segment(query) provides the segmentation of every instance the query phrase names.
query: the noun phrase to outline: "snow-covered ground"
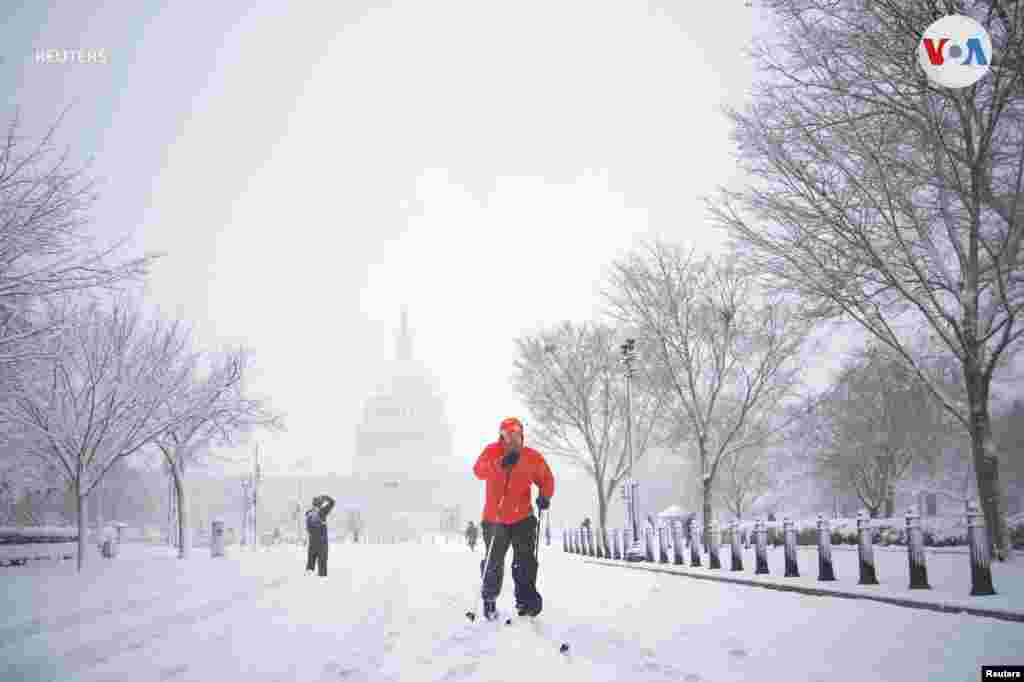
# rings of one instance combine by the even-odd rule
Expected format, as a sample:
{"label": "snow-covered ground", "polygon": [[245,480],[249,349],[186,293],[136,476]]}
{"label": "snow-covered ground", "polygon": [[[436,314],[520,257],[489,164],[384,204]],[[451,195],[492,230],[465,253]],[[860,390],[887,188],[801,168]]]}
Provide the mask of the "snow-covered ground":
{"label": "snow-covered ground", "polygon": [[[816,597],[590,564],[554,545],[541,548],[540,586],[546,609],[536,624],[468,623],[463,613],[478,608],[480,548],[474,553],[462,544],[367,545],[332,545],[328,578],[304,575],[301,551],[293,546],[254,553],[236,548],[223,560],[198,550],[191,560],[175,560],[167,549],[125,544],[119,558],[106,561],[90,556],[83,575],[75,575],[73,562],[44,562],[0,570],[0,680],[262,681],[391,680],[682,680],[686,682],[741,680],[977,680],[981,664],[1024,663],[1024,626],[973,616],[929,612],[863,601]],[[512,608],[511,574],[507,569],[499,608]],[[563,640],[572,646],[567,656],[557,652]]]}

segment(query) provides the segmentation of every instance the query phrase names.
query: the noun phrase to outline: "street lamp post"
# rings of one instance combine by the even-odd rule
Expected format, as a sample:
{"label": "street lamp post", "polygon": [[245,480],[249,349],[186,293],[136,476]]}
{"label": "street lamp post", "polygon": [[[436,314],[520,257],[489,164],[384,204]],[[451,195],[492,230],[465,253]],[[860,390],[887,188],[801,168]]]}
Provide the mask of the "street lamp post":
{"label": "street lamp post", "polygon": [[626,560],[632,562],[645,560],[645,553],[640,541],[639,504],[639,483],[634,479],[633,470],[633,452],[631,398],[631,383],[635,370],[632,364],[636,361],[635,339],[629,338],[621,345],[622,361],[625,367],[626,385],[626,445],[628,461],[628,477],[626,486],[623,492],[626,503],[627,513],[627,523],[632,531],[632,541],[626,552]]}
{"label": "street lamp post", "polygon": [[260,459],[258,443],[255,449],[252,494],[252,521],[253,545],[256,549],[260,547],[260,539],[258,533],[257,519],[258,507],[259,486],[263,480],[263,476]]}
{"label": "street lamp post", "polygon": [[242,478],[241,483],[243,491],[243,510],[242,529],[240,541],[242,546],[246,546],[248,541],[250,522],[250,494],[251,478],[247,475]]}

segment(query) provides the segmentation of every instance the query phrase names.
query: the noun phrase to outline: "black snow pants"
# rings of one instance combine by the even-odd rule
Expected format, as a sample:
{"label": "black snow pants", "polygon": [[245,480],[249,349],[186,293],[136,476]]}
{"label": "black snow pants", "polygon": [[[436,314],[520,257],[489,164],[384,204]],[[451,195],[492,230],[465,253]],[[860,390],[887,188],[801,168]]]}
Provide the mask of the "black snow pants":
{"label": "black snow pants", "polygon": [[320,576],[327,576],[328,543],[310,533],[308,548],[308,556],[306,570],[311,571],[318,566]]}
{"label": "black snow pants", "polygon": [[501,591],[506,553],[511,545],[513,551],[512,574],[514,584],[516,606],[540,609],[543,600],[536,588],[538,564],[535,552],[538,529],[538,519],[531,515],[514,524],[494,524],[485,521],[481,523],[483,534],[485,552],[489,548],[489,555],[480,564],[482,574],[487,561],[486,573],[483,577],[482,599],[487,600],[495,600]]}

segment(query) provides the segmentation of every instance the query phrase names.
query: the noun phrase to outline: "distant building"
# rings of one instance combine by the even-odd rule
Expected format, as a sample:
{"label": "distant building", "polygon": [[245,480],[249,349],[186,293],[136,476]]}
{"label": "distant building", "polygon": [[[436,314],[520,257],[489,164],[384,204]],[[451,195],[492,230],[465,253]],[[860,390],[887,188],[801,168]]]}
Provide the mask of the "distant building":
{"label": "distant building", "polygon": [[356,504],[363,509],[368,531],[389,529],[399,533],[438,529],[445,505],[450,503],[445,490],[451,490],[454,476],[451,427],[447,418],[444,401],[436,381],[422,364],[414,358],[407,310],[403,308],[397,333],[395,359],[378,388],[365,402],[361,420],[356,429],[351,481]]}

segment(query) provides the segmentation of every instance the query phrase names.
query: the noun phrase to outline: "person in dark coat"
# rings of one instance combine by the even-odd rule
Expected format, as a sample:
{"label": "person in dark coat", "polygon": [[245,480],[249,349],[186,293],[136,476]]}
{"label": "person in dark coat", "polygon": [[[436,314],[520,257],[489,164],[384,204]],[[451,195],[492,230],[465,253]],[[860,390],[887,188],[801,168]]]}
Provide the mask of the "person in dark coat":
{"label": "person in dark coat", "polygon": [[477,538],[478,530],[474,523],[470,521],[467,526],[465,533],[466,540],[471,550],[475,550],[475,545]]}
{"label": "person in dark coat", "polygon": [[320,495],[313,498],[312,506],[306,513],[306,526],[309,537],[306,570],[309,575],[318,566],[319,576],[326,577],[327,573],[328,543],[328,530],[326,521],[335,504],[335,500],[328,495]]}

